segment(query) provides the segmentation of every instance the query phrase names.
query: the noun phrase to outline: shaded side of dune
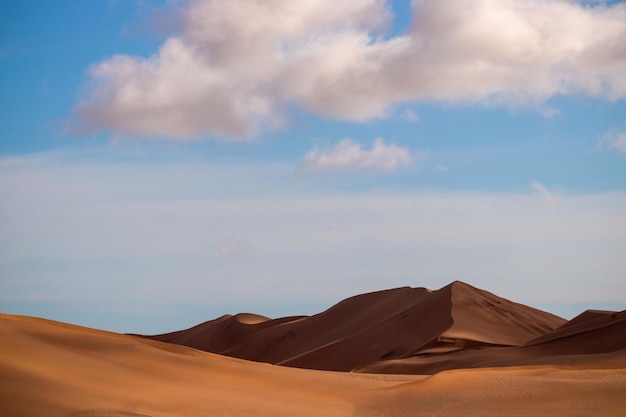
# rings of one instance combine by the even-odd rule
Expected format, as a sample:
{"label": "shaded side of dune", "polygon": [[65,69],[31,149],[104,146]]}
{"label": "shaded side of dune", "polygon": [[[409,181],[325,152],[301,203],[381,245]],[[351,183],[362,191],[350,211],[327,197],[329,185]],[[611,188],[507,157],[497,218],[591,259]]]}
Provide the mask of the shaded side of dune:
{"label": "shaded side of dune", "polygon": [[423,352],[448,351],[476,347],[519,346],[548,333],[566,323],[565,319],[502,298],[464,283],[457,281],[436,291],[406,287],[364,294],[349,298],[321,313],[310,317],[291,317],[273,320],[258,318],[254,320],[242,320],[240,315],[222,317],[182,331],[147,337],[156,340],[179,344],[233,357],[294,367],[325,370],[348,371],[381,361],[413,357]]}
{"label": "shaded side of dune", "polygon": [[573,320],[574,324],[567,324],[547,334],[518,347],[470,348],[447,352],[427,352],[408,358],[386,361],[379,361],[355,370],[359,372],[405,374],[432,374],[446,370],[467,368],[531,365],[588,366],[603,367],[626,367],[626,311],[620,312],[604,312],[600,314],[583,314]]}

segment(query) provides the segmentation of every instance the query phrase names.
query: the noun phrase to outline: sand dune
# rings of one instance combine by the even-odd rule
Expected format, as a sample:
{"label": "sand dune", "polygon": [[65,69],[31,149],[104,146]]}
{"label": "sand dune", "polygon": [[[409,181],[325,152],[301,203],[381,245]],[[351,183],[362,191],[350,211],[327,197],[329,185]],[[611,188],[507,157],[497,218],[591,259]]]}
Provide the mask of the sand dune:
{"label": "sand dune", "polygon": [[409,358],[377,362],[355,369],[360,372],[410,374],[429,374],[452,369],[503,366],[536,365],[587,366],[604,367],[626,367],[626,311],[618,312],[606,312],[588,311],[576,317],[569,322],[551,332],[530,341],[522,346],[512,347],[471,348],[445,352],[424,352]]}
{"label": "sand dune", "polygon": [[[45,416],[104,417],[295,416],[465,416],[621,416],[626,414],[626,368],[622,366],[597,368],[592,366],[568,368],[549,366],[462,370],[443,372],[431,377],[379,375],[317,371],[275,366],[219,356],[189,348],[131,336],[105,332],[34,318],[0,315],[0,415],[16,417]],[[219,321],[261,327],[269,321],[251,316],[243,316],[238,320],[228,316]]]}
{"label": "sand dune", "polygon": [[310,317],[293,317],[244,323],[238,316],[226,316],[182,331],[149,337],[156,340],[178,344],[233,357],[294,367],[325,370],[347,371],[360,368],[379,361],[407,358],[426,352],[438,352],[483,346],[520,346],[565,324],[565,320],[548,313],[506,300],[488,292],[457,281],[436,291],[407,287],[365,294],[349,298],[321,313]]}
{"label": "sand dune", "polygon": [[476,349],[465,349],[452,352],[419,355],[408,358],[376,362],[353,370],[357,372],[387,374],[433,374],[447,370],[476,368],[525,366],[532,365],[549,365],[569,367],[621,368],[626,366],[626,348],[619,349],[605,353],[564,354],[543,350],[544,346],[536,346],[531,348],[524,347]]}
{"label": "sand dune", "polygon": [[603,353],[626,347],[626,310],[621,312],[593,311],[586,311],[555,330],[528,342],[526,346],[542,346],[549,347],[560,354],[593,353]]}

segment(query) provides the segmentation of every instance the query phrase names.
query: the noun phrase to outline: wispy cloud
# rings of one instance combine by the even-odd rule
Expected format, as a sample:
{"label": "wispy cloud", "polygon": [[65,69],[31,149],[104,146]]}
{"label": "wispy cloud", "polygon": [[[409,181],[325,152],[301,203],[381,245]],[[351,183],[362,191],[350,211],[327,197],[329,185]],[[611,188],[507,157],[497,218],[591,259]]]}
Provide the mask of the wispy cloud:
{"label": "wispy cloud", "polygon": [[558,204],[558,199],[549,191],[547,187],[540,183],[536,181],[531,181],[531,187],[534,192],[539,196],[549,205],[553,207]]}
{"label": "wispy cloud", "polygon": [[331,171],[392,171],[412,165],[416,160],[424,157],[424,152],[411,153],[408,148],[392,144],[385,144],[382,138],[376,138],[371,149],[363,149],[360,143],[353,141],[350,137],[340,141],[334,146],[327,149],[320,149],[316,148],[306,153],[298,166],[298,171],[316,173]]}
{"label": "wispy cloud", "polygon": [[419,117],[415,111],[411,109],[407,109],[402,113],[402,117],[406,120],[411,122],[415,122],[419,121]]}
{"label": "wispy cloud", "polygon": [[[160,136],[182,139],[217,137],[233,140],[251,140],[261,129],[280,126],[287,116],[286,108],[295,105],[321,116],[357,121],[386,116],[394,105],[410,102],[434,100],[450,103],[474,103],[511,106],[539,106],[555,95],[580,94],[611,100],[626,98],[626,59],[622,47],[626,30],[626,4],[588,4],[564,0],[529,1],[525,0],[413,0],[413,21],[408,32],[393,38],[384,36],[393,16],[384,0],[304,0],[296,2],[285,0],[250,1],[246,0],[191,0],[183,9],[179,32],[166,40],[155,55],[148,57],[116,55],[89,68],[93,91],[76,106],[77,127],[84,130],[110,130],[119,135]],[[542,110],[549,117],[558,109]]]}
{"label": "wispy cloud", "polygon": [[250,252],[250,247],[241,242],[237,241],[229,240],[223,240],[218,242],[213,245],[215,250],[220,254],[224,256],[233,256],[245,254]]}
{"label": "wispy cloud", "polygon": [[620,132],[618,133],[614,132],[605,135],[601,141],[601,145],[617,151],[626,157],[626,133]]}

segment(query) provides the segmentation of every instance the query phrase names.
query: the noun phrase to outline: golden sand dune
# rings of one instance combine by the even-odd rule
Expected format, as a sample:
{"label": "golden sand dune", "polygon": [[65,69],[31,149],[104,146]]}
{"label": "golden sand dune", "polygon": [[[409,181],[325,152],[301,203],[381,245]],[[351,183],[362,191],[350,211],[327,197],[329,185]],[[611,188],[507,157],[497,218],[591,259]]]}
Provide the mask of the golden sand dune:
{"label": "golden sand dune", "polygon": [[310,317],[292,317],[254,322],[244,322],[236,316],[226,316],[182,331],[149,337],[153,339],[187,346],[232,357],[302,368],[344,371],[361,368],[379,361],[409,358],[424,352],[445,351],[477,347],[500,346],[520,346],[563,325],[566,321],[549,313],[518,304],[458,281],[436,291],[407,287],[365,294],[349,298],[321,313]]}
{"label": "golden sand dune", "polygon": [[534,346],[541,345],[556,351],[561,354],[592,353],[602,353],[626,347],[626,311],[618,312],[588,310],[555,330],[528,342],[526,346]]}
{"label": "golden sand dune", "polygon": [[426,351],[408,358],[374,362],[356,370],[362,372],[412,374],[431,374],[445,370],[465,368],[514,366],[525,365],[544,365],[614,367],[626,367],[626,311],[618,312],[601,312],[589,311],[580,315],[553,331],[517,347],[482,347],[439,352]]}
{"label": "golden sand dune", "polygon": [[216,355],[180,346],[129,336],[95,330],[39,319],[16,316],[0,315],[0,415],[15,417],[120,417],[285,416],[487,416],[622,416],[626,414],[626,370],[625,366],[596,368],[592,366],[564,368],[549,366],[464,370],[443,372],[431,377],[358,374],[298,369],[251,362]]}

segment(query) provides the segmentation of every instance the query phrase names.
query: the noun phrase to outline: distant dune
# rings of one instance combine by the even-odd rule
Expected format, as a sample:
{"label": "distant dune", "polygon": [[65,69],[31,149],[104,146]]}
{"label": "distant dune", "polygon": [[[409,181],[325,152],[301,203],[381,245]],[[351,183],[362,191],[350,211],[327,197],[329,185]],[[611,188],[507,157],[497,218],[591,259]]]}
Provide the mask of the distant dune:
{"label": "distant dune", "polygon": [[521,346],[462,349],[446,352],[430,352],[426,351],[408,358],[375,362],[355,370],[361,372],[408,374],[431,374],[445,370],[467,368],[533,365],[585,366],[606,367],[626,367],[626,311],[619,312],[597,311],[590,310],[583,313],[556,329],[530,341]]}
{"label": "distant dune", "polygon": [[[106,332],[35,318],[0,315],[0,416],[16,417],[175,417],[225,416],[284,417],[349,417],[504,416],[626,416],[626,366],[616,358],[613,364],[574,366],[539,366],[459,370],[442,372],[430,377],[414,375],[388,375],[317,371],[269,365],[225,357],[185,347],[132,336]],[[472,293],[473,289],[455,285],[432,296],[421,290],[402,289],[380,294],[357,297],[333,308],[330,316],[338,320],[341,311],[351,312],[357,306],[376,301],[369,319],[376,328],[388,324],[394,337],[403,330],[408,331],[419,321],[411,317],[413,310],[433,311],[430,303],[407,310],[401,307],[410,305],[411,293],[439,301],[449,300],[450,292]],[[507,332],[501,338],[485,333],[499,327],[501,319],[494,320],[483,332],[449,325],[445,343],[462,333],[463,339],[486,343],[510,341],[535,332],[532,327],[525,332]],[[279,327],[300,319],[287,319],[278,325],[259,316],[244,315],[224,318],[210,326],[232,326],[237,335],[244,326]],[[529,348],[556,343],[568,337],[585,337],[586,331],[561,326],[562,335],[537,344],[529,343]],[[396,319],[406,319],[399,325],[376,319],[376,311],[400,310]],[[449,316],[426,318],[425,330],[442,327],[451,320]],[[591,319],[579,321],[587,329],[611,329],[612,324],[593,325]],[[479,298],[478,306],[471,302],[464,307],[469,314],[488,306]],[[339,334],[347,324],[323,321]],[[513,323],[526,320],[522,307]],[[324,334],[321,324],[313,322],[310,328]],[[622,319],[611,314],[599,318],[611,321]],[[353,323],[363,323],[368,314],[364,313]],[[547,316],[548,323],[559,319]],[[422,340],[415,334],[409,340]],[[542,313],[527,313],[542,318]],[[452,296],[452,301],[465,298]],[[509,315],[502,313],[502,321]]]}
{"label": "distant dune", "polygon": [[[548,356],[555,357],[577,348],[580,354],[609,353],[626,347],[626,333],[622,330],[612,342],[591,338],[581,345],[581,329],[590,332],[597,331],[600,338],[610,337],[611,330],[602,331],[600,327],[616,321],[610,313],[586,313],[591,317],[575,319],[569,331],[567,321],[552,314],[513,302],[457,281],[436,291],[407,287],[365,294],[349,298],[321,313],[310,317],[289,317],[272,320],[260,316],[248,315],[224,316],[183,331],[147,337],[151,339],[182,345],[233,357],[294,367],[320,370],[425,373],[455,368],[489,366],[494,363],[510,365],[532,363],[552,363]],[[565,335],[577,331],[577,347],[570,349]],[[555,364],[585,362],[592,357],[554,360]],[[551,340],[549,335],[563,335],[557,340]]]}

